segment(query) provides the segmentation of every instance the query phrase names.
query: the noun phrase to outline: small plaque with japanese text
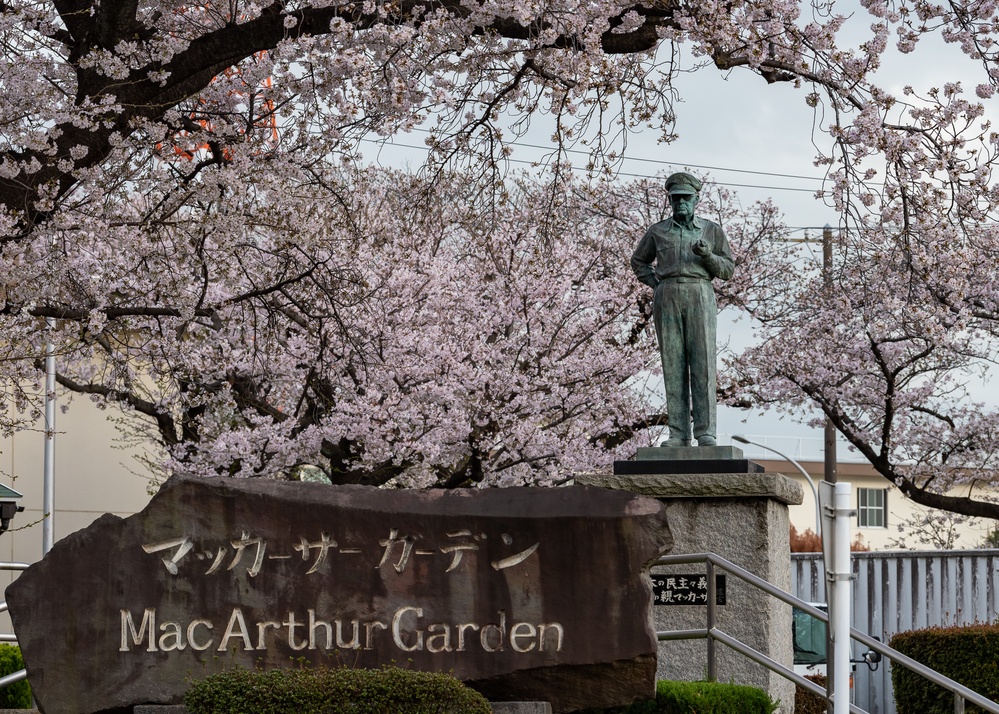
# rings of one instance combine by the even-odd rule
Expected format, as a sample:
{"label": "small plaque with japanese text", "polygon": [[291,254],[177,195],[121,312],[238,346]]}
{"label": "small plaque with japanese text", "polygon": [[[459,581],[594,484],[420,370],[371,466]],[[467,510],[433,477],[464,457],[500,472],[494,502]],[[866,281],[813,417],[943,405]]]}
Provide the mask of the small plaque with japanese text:
{"label": "small plaque with japanese text", "polygon": [[[708,601],[707,577],[703,574],[689,574],[672,573],[652,575],[654,604],[658,606],[663,605],[706,605]],[[716,605],[726,605],[726,575],[716,574]]]}

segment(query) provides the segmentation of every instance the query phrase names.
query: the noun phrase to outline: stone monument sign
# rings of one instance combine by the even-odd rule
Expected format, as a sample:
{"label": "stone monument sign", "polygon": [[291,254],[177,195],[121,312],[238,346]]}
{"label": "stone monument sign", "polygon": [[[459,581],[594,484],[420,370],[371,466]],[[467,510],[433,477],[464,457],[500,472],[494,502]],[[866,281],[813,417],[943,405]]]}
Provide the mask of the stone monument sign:
{"label": "stone monument sign", "polygon": [[424,670],[452,672],[494,700],[545,700],[557,711],[622,704],[654,694],[657,644],[652,623],[651,563],[672,544],[663,504],[649,497],[591,487],[410,491],[274,481],[173,477],[142,512],[126,519],[108,515],[62,541],[6,589],[10,612],[37,700],[45,714],[86,714],[124,710],[137,703],[180,703],[190,680],[234,665],[280,667],[302,660],[314,664],[372,667],[393,663]]}

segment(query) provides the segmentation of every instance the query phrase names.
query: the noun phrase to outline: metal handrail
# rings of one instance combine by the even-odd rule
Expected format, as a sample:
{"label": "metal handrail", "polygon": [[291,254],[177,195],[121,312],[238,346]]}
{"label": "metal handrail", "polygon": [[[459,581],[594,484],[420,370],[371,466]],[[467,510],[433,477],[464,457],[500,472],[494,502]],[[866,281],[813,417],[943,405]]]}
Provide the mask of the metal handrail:
{"label": "metal handrail", "polygon": [[26,570],[31,564],[22,562],[14,561],[0,561],[0,570]]}
{"label": "metal handrail", "polygon": [[0,678],[0,689],[14,683],[25,680],[27,677],[27,673],[25,669],[22,669]]}
{"label": "metal handrail", "polygon": [[824,689],[814,682],[805,678],[771,659],[766,655],[719,630],[715,628],[711,630],[703,629],[676,631],[663,631],[657,632],[659,641],[667,641],[697,639],[704,639],[710,636],[720,641],[760,664],[772,669],[776,667],[783,668],[784,672],[791,681],[800,686],[821,695]]}
{"label": "metal handrail", "polygon": [[[23,680],[27,678],[27,673],[25,669],[22,669],[0,678],[0,689],[12,684]],[[22,571],[30,567],[29,563],[13,561],[0,561],[0,570],[17,570]],[[0,633],[0,642],[7,643],[17,643],[17,636],[13,633]],[[8,611],[9,607],[6,601],[0,602],[0,613]]]}
{"label": "metal handrail", "polygon": [[[715,554],[714,553],[661,556],[656,565],[675,565],[705,563],[708,569],[707,578],[708,591],[707,610],[708,627],[703,630],[669,631],[656,632],[659,640],[706,638],[708,643],[708,680],[716,681],[713,642],[717,640],[829,702],[828,690],[802,677],[774,660],[717,629],[714,625],[716,604],[713,568],[719,567],[784,602],[828,624],[828,614],[800,599],[787,593],[743,568]],[[850,627],[850,636],[874,651],[951,692],[955,698],[955,712],[964,712],[964,702],[970,702],[993,714],[999,714],[999,705],[953,680],[925,666],[861,631]],[[852,714],[868,714],[851,703],[850,710]]]}

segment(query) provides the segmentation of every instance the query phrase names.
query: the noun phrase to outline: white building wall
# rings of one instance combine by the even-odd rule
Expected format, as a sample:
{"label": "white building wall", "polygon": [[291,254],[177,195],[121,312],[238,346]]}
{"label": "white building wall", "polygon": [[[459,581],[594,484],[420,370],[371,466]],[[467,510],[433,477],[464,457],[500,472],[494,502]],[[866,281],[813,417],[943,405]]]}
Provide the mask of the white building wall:
{"label": "white building wall", "polygon": [[[136,451],[122,448],[116,443],[116,427],[107,419],[113,412],[100,410],[87,399],[75,399],[66,414],[57,412],[55,445],[54,532],[56,540],[87,526],[106,512],[127,516],[141,510],[150,498],[147,492],[149,475],[135,458]],[[0,561],[33,563],[42,557],[43,477],[44,428],[39,426],[39,430],[19,432],[8,438],[0,438],[0,480],[22,494],[21,504],[26,509],[14,517],[9,531],[0,535]],[[5,588],[18,573],[0,570],[0,587]],[[9,618],[4,612],[0,618],[0,632],[10,632]],[[59,593],[58,597],[72,597],[73,593]]]}

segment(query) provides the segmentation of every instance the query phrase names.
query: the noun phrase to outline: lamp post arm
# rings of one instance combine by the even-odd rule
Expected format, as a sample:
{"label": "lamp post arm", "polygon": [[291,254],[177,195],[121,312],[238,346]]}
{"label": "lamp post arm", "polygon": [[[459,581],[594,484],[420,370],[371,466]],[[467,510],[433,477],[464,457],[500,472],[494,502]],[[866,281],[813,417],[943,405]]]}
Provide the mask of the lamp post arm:
{"label": "lamp post arm", "polygon": [[734,435],[733,440],[746,444],[753,445],[776,454],[794,466],[802,475],[806,480],[812,492],[815,508],[815,516],[816,534],[821,537],[821,514],[817,489],[814,481],[811,477],[796,460],[772,447],[756,442],[752,441],[741,436]]}

